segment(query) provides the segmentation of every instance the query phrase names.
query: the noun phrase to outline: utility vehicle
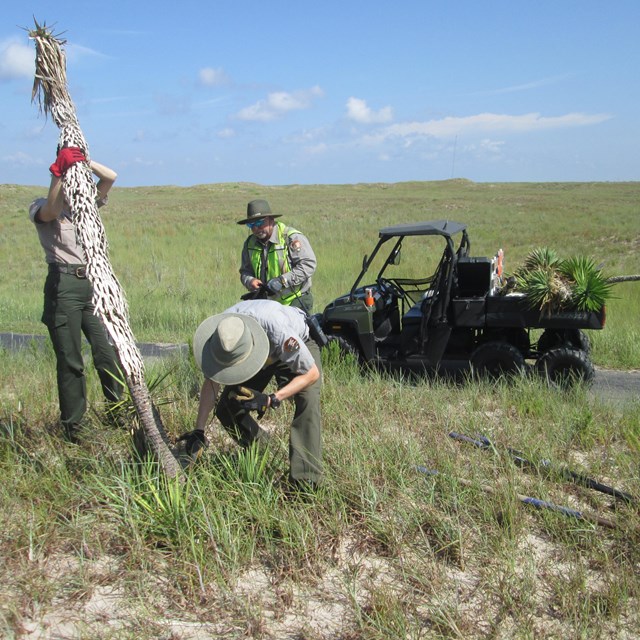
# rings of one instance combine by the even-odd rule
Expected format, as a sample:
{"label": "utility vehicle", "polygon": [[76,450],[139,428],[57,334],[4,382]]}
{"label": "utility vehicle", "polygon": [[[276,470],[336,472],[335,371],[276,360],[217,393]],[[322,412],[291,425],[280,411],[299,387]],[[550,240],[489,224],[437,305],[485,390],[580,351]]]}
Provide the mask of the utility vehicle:
{"label": "utility vehicle", "polygon": [[[349,293],[334,300],[318,316],[323,330],[331,342],[337,343],[339,351],[353,354],[361,363],[389,369],[406,369],[418,372],[442,372],[468,370],[493,377],[532,369],[545,376],[556,385],[579,379],[589,383],[594,375],[586,329],[603,329],[605,321],[605,307],[596,312],[568,311],[549,315],[532,308],[523,293],[504,293],[501,275],[501,251],[493,258],[470,256],[470,242],[465,224],[447,220],[436,220],[390,226],[380,230],[378,242],[370,256],[364,256],[361,270]],[[365,279],[370,270],[374,272],[381,265],[373,281]],[[432,251],[426,244],[438,243],[438,251]]]}

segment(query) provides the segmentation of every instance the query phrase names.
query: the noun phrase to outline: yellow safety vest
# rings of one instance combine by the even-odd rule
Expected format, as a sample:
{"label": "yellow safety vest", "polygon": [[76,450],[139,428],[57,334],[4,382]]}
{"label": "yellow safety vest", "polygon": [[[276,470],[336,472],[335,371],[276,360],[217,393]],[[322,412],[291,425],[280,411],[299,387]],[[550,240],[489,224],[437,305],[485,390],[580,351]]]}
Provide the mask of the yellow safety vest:
{"label": "yellow safety vest", "polygon": [[[300,232],[280,222],[275,223],[277,231],[277,244],[270,243],[267,256],[267,280],[277,277],[292,270],[289,259],[288,248],[290,236]],[[248,239],[247,246],[255,277],[260,278],[262,263],[263,250],[264,246],[255,236],[251,235]],[[301,287],[292,288],[290,293],[274,299],[284,305],[289,305],[298,297]]]}

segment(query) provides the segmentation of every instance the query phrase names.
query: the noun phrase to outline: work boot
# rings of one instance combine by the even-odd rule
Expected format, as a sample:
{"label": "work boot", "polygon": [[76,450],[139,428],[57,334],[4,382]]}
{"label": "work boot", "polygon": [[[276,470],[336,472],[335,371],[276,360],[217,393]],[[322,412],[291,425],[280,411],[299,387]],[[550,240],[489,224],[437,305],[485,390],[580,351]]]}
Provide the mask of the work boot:
{"label": "work boot", "polygon": [[311,481],[301,480],[294,480],[289,478],[284,485],[283,492],[286,499],[293,500],[297,500],[303,502],[310,502],[316,496],[319,486],[317,483]]}
{"label": "work boot", "polygon": [[78,424],[63,424],[63,436],[64,440],[72,444],[79,444],[80,440],[80,434],[81,426]]}

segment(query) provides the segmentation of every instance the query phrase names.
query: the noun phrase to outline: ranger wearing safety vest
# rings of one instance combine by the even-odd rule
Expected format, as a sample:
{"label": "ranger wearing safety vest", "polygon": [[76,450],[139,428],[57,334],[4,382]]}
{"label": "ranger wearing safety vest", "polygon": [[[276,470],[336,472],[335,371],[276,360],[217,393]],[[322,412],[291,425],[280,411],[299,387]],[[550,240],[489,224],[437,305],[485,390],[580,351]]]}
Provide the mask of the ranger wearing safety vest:
{"label": "ranger wearing safety vest", "polygon": [[251,232],[243,246],[241,259],[240,276],[242,284],[251,292],[258,292],[262,286],[266,284],[270,292],[269,299],[311,312],[313,303],[311,288],[312,282],[311,278],[316,268],[317,260],[308,240],[300,231],[274,220],[282,214],[273,214],[267,200],[258,199],[248,203],[246,217],[236,223],[248,226]]}

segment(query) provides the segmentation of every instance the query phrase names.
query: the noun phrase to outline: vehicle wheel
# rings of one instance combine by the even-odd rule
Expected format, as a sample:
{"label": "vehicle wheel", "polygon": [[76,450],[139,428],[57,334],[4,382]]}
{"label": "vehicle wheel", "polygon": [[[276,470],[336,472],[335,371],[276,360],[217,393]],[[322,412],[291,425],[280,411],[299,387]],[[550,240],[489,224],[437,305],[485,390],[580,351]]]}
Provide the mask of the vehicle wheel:
{"label": "vehicle wheel", "polygon": [[478,375],[495,379],[503,375],[517,374],[524,370],[525,366],[525,361],[522,352],[515,346],[506,342],[494,341],[482,344],[474,350],[470,358],[471,367],[473,372]]}
{"label": "vehicle wheel", "polygon": [[587,353],[583,350],[566,347],[558,347],[547,351],[540,356],[536,363],[536,370],[555,386],[566,388],[577,382],[591,383],[595,375],[594,368]]}
{"label": "vehicle wheel", "polygon": [[327,334],[328,344],[323,348],[323,352],[326,353],[326,358],[328,363],[339,363],[351,361],[359,365],[362,364],[362,356],[360,350],[351,339],[343,335],[339,335]]}
{"label": "vehicle wheel", "polygon": [[589,338],[582,330],[576,329],[559,330],[553,329],[546,329],[538,340],[537,349],[540,354],[551,349],[561,347],[568,347],[584,351],[586,353],[590,353],[591,347]]}
{"label": "vehicle wheel", "polygon": [[570,330],[569,338],[573,347],[586,353],[586,354],[590,354],[591,348],[590,340],[587,334],[581,330],[577,329],[575,330]]}

